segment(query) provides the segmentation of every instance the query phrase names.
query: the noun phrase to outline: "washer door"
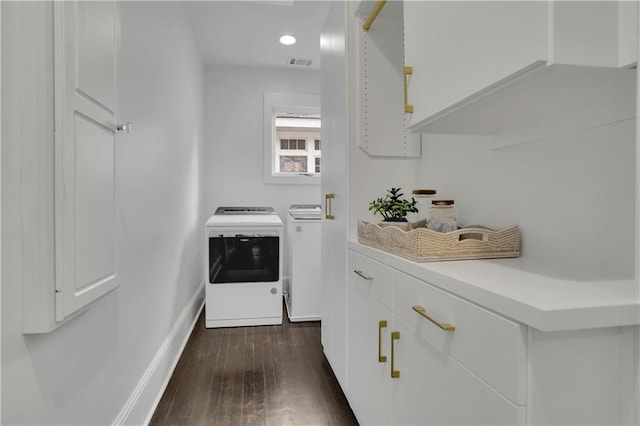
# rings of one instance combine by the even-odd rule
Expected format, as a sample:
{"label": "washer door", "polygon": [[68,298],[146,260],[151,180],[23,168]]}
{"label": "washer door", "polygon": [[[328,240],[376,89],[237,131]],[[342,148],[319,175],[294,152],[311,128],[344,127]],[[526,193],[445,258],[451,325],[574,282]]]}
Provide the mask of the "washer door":
{"label": "washer door", "polygon": [[275,282],[279,280],[279,236],[257,236],[237,235],[232,237],[217,236],[209,238],[209,282],[213,284],[229,283]]}

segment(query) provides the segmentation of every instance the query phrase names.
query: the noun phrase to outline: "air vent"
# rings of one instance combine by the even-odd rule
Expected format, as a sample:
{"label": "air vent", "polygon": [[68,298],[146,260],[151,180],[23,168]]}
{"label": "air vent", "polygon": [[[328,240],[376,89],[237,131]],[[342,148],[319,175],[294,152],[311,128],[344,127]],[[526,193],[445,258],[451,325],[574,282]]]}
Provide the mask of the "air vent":
{"label": "air vent", "polygon": [[302,66],[309,66],[312,64],[312,60],[310,59],[295,57],[289,57],[288,62],[289,65]]}

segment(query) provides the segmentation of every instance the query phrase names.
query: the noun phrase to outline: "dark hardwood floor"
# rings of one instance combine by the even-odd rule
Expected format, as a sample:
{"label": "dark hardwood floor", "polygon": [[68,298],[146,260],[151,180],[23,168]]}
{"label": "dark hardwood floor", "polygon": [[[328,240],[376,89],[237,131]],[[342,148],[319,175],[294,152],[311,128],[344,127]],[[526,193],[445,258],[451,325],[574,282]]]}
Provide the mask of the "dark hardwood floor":
{"label": "dark hardwood floor", "polygon": [[283,312],[283,325],[208,329],[204,325],[204,316],[202,312],[199,319],[153,416],[149,425],[358,425],[356,420],[322,351],[319,322],[290,323]]}

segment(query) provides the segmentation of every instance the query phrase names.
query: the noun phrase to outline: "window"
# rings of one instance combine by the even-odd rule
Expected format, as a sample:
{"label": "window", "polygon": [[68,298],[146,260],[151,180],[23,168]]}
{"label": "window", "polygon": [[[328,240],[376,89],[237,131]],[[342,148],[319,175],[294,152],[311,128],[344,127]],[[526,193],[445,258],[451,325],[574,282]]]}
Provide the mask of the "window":
{"label": "window", "polygon": [[265,134],[264,139],[265,152],[264,171],[265,183],[306,184],[320,184],[319,180],[321,157],[321,121],[318,95],[309,95],[274,93],[265,93],[264,108]]}
{"label": "window", "polygon": [[319,164],[320,156],[319,140],[320,136],[320,116],[315,114],[304,115],[289,113],[275,113],[276,137],[276,151],[275,174],[303,174],[309,176],[320,172],[316,168],[316,163]]}

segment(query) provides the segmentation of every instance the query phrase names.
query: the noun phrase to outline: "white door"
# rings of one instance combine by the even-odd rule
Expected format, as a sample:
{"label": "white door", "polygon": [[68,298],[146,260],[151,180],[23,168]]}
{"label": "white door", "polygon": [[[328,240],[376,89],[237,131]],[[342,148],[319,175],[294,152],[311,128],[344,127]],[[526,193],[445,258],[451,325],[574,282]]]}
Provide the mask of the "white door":
{"label": "white door", "polygon": [[66,1],[54,3],[55,113],[55,154],[56,320],[62,320],[116,287],[116,230],[115,223],[116,201],[115,157],[116,143],[116,62],[119,39],[119,17],[118,4],[113,1]]}
{"label": "white door", "polygon": [[347,28],[347,2],[333,2],[321,35],[321,103],[322,125],[321,133],[322,143],[321,188],[325,201],[321,231],[322,314],[321,335],[324,352],[339,382],[344,389],[346,385],[346,252],[347,226],[347,141],[348,137],[346,32]]}

